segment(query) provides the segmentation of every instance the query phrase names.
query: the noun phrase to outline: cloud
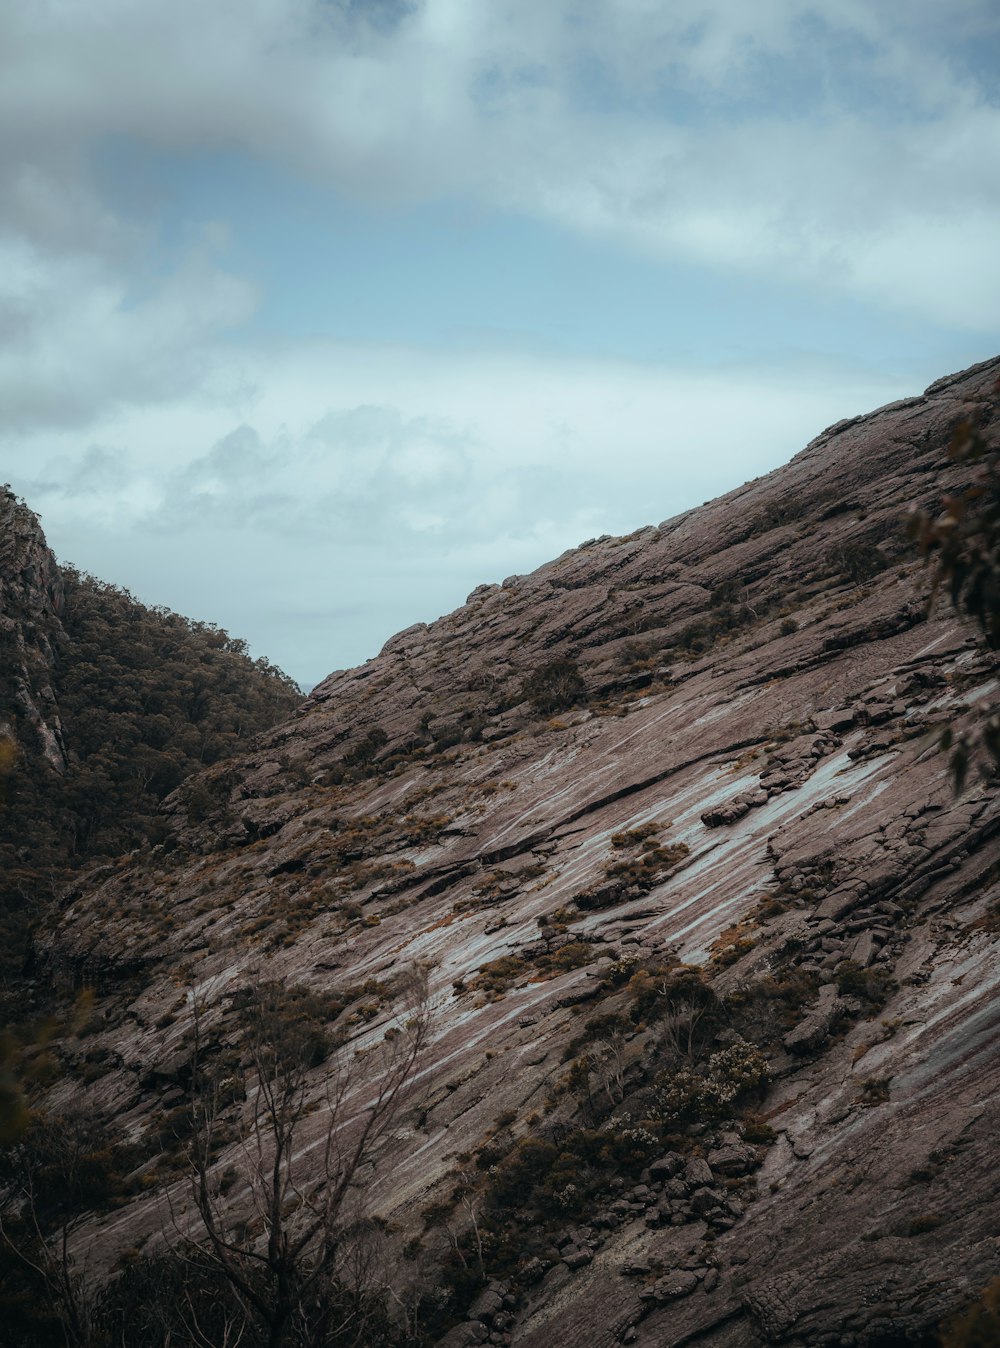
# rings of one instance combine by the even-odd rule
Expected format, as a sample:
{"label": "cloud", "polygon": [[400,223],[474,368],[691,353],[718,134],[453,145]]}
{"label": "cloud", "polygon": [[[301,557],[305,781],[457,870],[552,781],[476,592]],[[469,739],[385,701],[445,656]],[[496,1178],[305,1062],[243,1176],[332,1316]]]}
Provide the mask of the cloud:
{"label": "cloud", "polygon": [[[1000,273],[988,238],[1000,222],[1000,111],[974,73],[971,52],[1000,38],[1000,21],[989,1],[956,3],[945,20],[932,0],[882,9],[857,0],[765,0],[749,8],[739,0],[629,0],[580,8],[569,0],[500,0],[486,7],[450,0],[362,5],[326,0],[221,0],[211,6],[180,0],[169,6],[136,5],[130,0],[83,0],[69,7],[12,6],[0,17],[0,157],[9,186],[6,224],[47,247],[69,246],[65,221],[72,220],[84,247],[118,252],[128,245],[89,177],[91,150],[108,137],[128,136],[159,148],[243,150],[370,200],[411,202],[453,193],[606,237],[652,255],[799,279],[971,329],[990,327],[1000,298]],[[948,264],[956,248],[977,271],[978,285],[955,295],[965,272]]]}
{"label": "cloud", "polygon": [[7,426],[54,425],[86,425],[118,404],[166,397],[206,381],[205,342],[249,319],[256,304],[256,288],[247,280],[227,272],[213,260],[209,247],[192,248],[179,267],[140,298],[130,293],[126,277],[96,255],[48,255],[29,239],[0,238],[0,392]]}

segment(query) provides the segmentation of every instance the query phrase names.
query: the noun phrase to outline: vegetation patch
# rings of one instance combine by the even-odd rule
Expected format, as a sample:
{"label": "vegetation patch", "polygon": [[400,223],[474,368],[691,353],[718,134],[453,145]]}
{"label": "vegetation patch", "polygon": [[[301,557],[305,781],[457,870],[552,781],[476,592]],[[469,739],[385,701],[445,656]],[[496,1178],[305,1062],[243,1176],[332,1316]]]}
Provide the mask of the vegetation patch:
{"label": "vegetation patch", "polygon": [[588,943],[570,941],[552,950],[543,946],[534,946],[518,953],[500,957],[481,966],[475,975],[463,982],[460,991],[485,993],[493,1001],[503,996],[509,988],[550,979],[593,962],[599,956],[600,948]]}
{"label": "vegetation patch", "polygon": [[[69,758],[64,773],[56,774],[42,754],[37,734],[17,696],[20,657],[13,636],[0,633],[0,720],[15,730],[0,743],[0,985],[11,987],[23,961],[28,934],[47,905],[64,888],[73,871],[103,858],[168,839],[169,826],[159,804],[187,778],[246,750],[254,736],[289,714],[301,700],[300,689],[274,665],[251,657],[246,644],[211,624],[192,622],[165,609],[146,607],[126,591],[64,566],[60,572],[63,591],[61,626],[51,678]],[[202,822],[224,806],[231,782],[221,770],[213,776],[198,778],[186,796],[189,821]]]}
{"label": "vegetation patch", "polygon": [[586,686],[575,659],[567,657],[549,662],[537,668],[524,679],[520,687],[520,700],[530,702],[536,711],[547,714],[563,711],[586,702],[588,697]]}
{"label": "vegetation patch", "polygon": [[689,855],[689,849],[685,843],[662,844],[655,838],[660,826],[644,825],[639,828],[613,834],[611,840],[615,854],[605,863],[603,880],[591,888],[574,895],[573,904],[578,913],[613,907],[645,895],[665,881]]}

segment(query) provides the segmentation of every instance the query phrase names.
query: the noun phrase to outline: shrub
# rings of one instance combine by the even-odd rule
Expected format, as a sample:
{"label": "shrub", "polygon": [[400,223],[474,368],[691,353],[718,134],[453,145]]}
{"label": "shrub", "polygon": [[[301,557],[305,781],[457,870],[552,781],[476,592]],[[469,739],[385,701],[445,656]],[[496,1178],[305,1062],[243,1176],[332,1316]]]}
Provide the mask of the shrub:
{"label": "shrub", "polygon": [[634,972],[628,987],[631,1001],[630,1014],[635,1023],[654,1022],[659,1024],[663,1035],[675,1050],[693,1058],[700,1042],[716,1029],[720,1006],[714,991],[703,979],[702,971],[695,966],[681,965],[668,966],[655,964],[641,967]]}
{"label": "shrub", "polygon": [[503,994],[515,981],[527,979],[529,970],[524,958],[515,954],[497,958],[484,964],[479,970],[465,985],[470,990],[499,994]]}
{"label": "shrub", "polygon": [[595,957],[594,950],[589,944],[581,942],[572,942],[561,947],[548,959],[547,963],[554,972],[563,972],[581,967],[593,961]]}
{"label": "shrub", "polygon": [[587,689],[575,659],[563,658],[542,665],[525,678],[520,689],[521,700],[530,701],[537,711],[544,713],[554,713],[587,702]]}
{"label": "shrub", "polygon": [[827,561],[831,569],[853,582],[858,583],[872,578],[887,568],[890,564],[888,558],[876,547],[870,544],[846,542],[837,545],[828,552]]}
{"label": "shrub", "polygon": [[656,826],[645,826],[639,829],[612,835],[612,846],[620,852],[642,845],[639,853],[609,861],[604,868],[605,881],[576,895],[575,900],[578,909],[585,911],[607,908],[649,892],[663,882],[689,854],[689,847],[683,843],[660,845],[650,834],[656,832]]}
{"label": "shrub", "polygon": [[819,980],[815,973],[791,969],[759,978],[734,992],[727,1000],[727,1007],[735,1027],[745,1037],[758,1044],[769,1044],[777,1041],[800,1021],[804,1008],[815,996]]}
{"label": "shrub", "polygon": [[768,502],[749,524],[748,537],[755,537],[794,522],[804,514],[808,506],[807,502],[795,496],[786,495],[780,499]]}
{"label": "shrub", "polygon": [[492,1179],[492,1198],[497,1204],[510,1207],[520,1206],[530,1198],[535,1185],[547,1174],[558,1155],[558,1149],[553,1143],[537,1138],[525,1138],[520,1141],[504,1161],[498,1165]]}
{"label": "shrub", "polygon": [[752,919],[735,924],[723,931],[712,945],[711,965],[718,969],[728,968],[756,946],[757,938],[753,934],[755,924]]}
{"label": "shrub", "polygon": [[737,1103],[764,1084],[768,1078],[767,1061],[756,1047],[740,1039],[711,1056],[703,1073],[686,1067],[674,1073],[662,1072],[656,1080],[656,1105],[659,1116],[666,1123],[680,1123],[703,1119],[726,1117]]}
{"label": "shrub", "polygon": [[854,996],[862,1002],[866,1010],[871,1011],[879,1009],[886,1003],[895,985],[889,971],[881,968],[865,968],[853,961],[844,961],[837,969],[835,974],[839,992],[845,996]]}
{"label": "shrub", "polygon": [[858,1097],[858,1102],[864,1107],[874,1107],[887,1102],[890,1097],[890,1090],[891,1078],[873,1078],[864,1079],[860,1084],[861,1088]]}
{"label": "shrub", "polygon": [[613,848],[622,849],[643,845],[647,840],[652,840],[660,830],[660,825],[650,823],[628,830],[620,831],[611,835],[610,841]]}

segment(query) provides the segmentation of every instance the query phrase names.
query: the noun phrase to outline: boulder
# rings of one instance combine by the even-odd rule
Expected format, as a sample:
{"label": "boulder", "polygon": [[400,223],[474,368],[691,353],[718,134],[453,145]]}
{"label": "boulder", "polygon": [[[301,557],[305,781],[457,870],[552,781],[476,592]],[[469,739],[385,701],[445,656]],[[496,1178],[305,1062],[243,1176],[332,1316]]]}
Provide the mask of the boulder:
{"label": "boulder", "polygon": [[651,1290],[650,1297],[657,1302],[662,1303],[681,1298],[688,1295],[697,1288],[699,1280],[694,1272],[682,1269],[675,1269],[656,1282]]}
{"label": "boulder", "polygon": [[482,1291],[469,1308],[470,1319],[490,1321],[503,1307],[503,1293],[498,1289],[491,1286]]}
{"label": "boulder", "polygon": [[737,1177],[745,1174],[752,1169],[756,1161],[756,1153],[750,1148],[741,1144],[718,1147],[709,1152],[707,1162],[712,1171],[728,1177]]}
{"label": "boulder", "polygon": [[699,1216],[704,1216],[720,1207],[721,1200],[718,1192],[706,1186],[697,1189],[691,1194],[690,1202],[692,1210]]}
{"label": "boulder", "polygon": [[672,1178],[685,1168],[685,1158],[676,1152],[670,1152],[650,1163],[648,1169],[650,1178],[655,1181],[660,1181]]}
{"label": "boulder", "polygon": [[574,1248],[563,1254],[563,1261],[567,1267],[574,1270],[582,1267],[590,1263],[593,1257],[591,1252],[587,1249],[581,1248]]}
{"label": "boulder", "polygon": [[741,795],[722,805],[712,808],[701,815],[701,821],[708,829],[732,824],[747,814],[753,808],[755,803],[764,803],[753,801],[748,795]]}
{"label": "boulder", "polygon": [[685,1179],[689,1188],[695,1188],[711,1184],[713,1179],[712,1170],[707,1161],[700,1157],[692,1157],[688,1160],[685,1170]]}
{"label": "boulder", "polygon": [[821,987],[817,1000],[800,1023],[783,1037],[783,1045],[789,1053],[799,1055],[815,1051],[827,1038],[834,1020],[844,1009],[844,1004],[838,996],[836,985],[831,983]]}

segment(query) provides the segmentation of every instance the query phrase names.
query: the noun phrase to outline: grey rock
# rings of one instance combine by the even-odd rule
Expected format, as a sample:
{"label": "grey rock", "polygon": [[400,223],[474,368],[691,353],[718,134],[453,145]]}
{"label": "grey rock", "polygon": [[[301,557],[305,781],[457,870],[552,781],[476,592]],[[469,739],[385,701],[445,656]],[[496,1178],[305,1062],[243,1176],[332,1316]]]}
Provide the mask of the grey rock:
{"label": "grey rock", "polygon": [[736,1177],[746,1174],[753,1166],[756,1161],[756,1154],[752,1149],[741,1144],[732,1144],[709,1151],[707,1162],[712,1172],[717,1172],[728,1177]]}
{"label": "grey rock", "polygon": [[582,1267],[590,1263],[593,1257],[589,1249],[583,1248],[574,1248],[563,1254],[563,1261],[567,1267],[574,1270]]}
{"label": "grey rock", "polygon": [[687,1296],[698,1287],[699,1280],[694,1272],[681,1269],[675,1269],[662,1278],[657,1280],[652,1289],[652,1297],[658,1302],[667,1302]]}
{"label": "grey rock", "polygon": [[698,1215],[703,1216],[719,1208],[721,1201],[719,1192],[707,1187],[701,1187],[692,1193],[690,1199],[691,1209]]}
{"label": "grey rock", "polygon": [[688,1161],[685,1168],[685,1180],[687,1185],[692,1188],[711,1184],[713,1179],[711,1167],[707,1161],[700,1157],[691,1157]]}
{"label": "grey rock", "polygon": [[783,1045],[790,1054],[798,1055],[815,1051],[828,1037],[833,1021],[844,1009],[844,1002],[838,997],[835,983],[822,986],[816,1001],[799,1024],[783,1037]]}
{"label": "grey rock", "polygon": [[490,1287],[482,1291],[469,1308],[469,1319],[490,1321],[496,1313],[502,1309],[503,1303],[503,1293]]}
{"label": "grey rock", "polygon": [[540,1281],[550,1267],[548,1263],[537,1257],[533,1257],[518,1270],[518,1282],[524,1286],[531,1286]]}
{"label": "grey rock", "polygon": [[677,1152],[670,1152],[650,1163],[648,1169],[651,1178],[657,1180],[667,1180],[678,1174],[685,1167],[685,1158]]}
{"label": "grey rock", "polygon": [[861,935],[851,947],[848,953],[850,959],[863,967],[870,965],[876,952],[876,946],[871,933],[867,932]]}

